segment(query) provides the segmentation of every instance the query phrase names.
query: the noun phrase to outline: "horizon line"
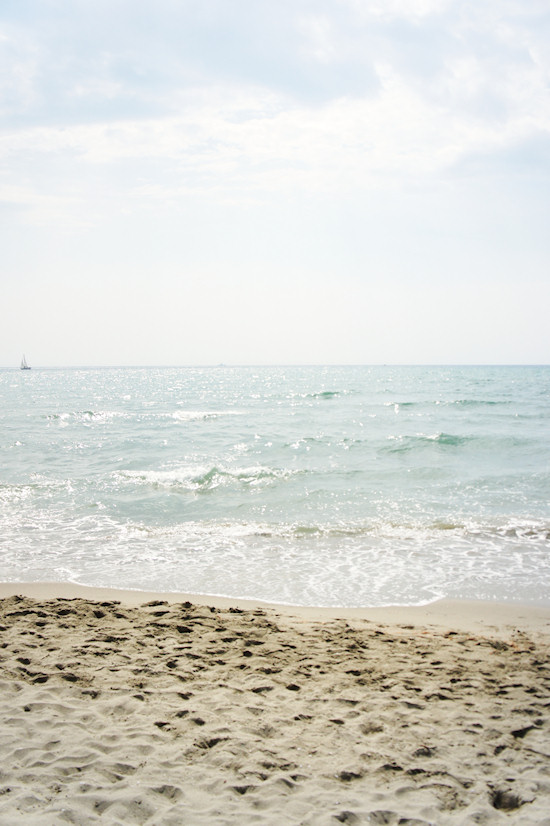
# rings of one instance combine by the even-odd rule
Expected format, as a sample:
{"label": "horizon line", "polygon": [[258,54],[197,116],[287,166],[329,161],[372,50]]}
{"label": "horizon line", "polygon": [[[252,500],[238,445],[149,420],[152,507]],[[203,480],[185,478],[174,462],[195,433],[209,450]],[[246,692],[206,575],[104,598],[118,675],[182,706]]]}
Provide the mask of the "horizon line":
{"label": "horizon line", "polygon": [[[46,370],[81,369],[188,369],[207,368],[211,369],[230,368],[251,368],[255,369],[266,368],[315,367],[545,367],[550,366],[549,362],[335,362],[253,363],[244,362],[226,363],[222,362],[216,363],[203,363],[167,364],[77,364],[70,365],[56,364],[31,365],[31,369]],[[0,370],[20,370],[21,368],[10,363],[10,365],[0,365]]]}

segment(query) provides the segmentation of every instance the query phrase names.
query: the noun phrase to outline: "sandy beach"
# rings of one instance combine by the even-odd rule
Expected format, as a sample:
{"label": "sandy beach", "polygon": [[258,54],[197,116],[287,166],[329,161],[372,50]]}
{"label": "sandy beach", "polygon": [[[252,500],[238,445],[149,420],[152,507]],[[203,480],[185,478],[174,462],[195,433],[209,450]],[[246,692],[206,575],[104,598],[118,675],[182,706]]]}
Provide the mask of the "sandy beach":
{"label": "sandy beach", "polygon": [[0,586],[1,727],[0,748],[0,824],[298,824],[550,824],[550,609],[530,606],[443,602],[420,608],[343,610],[295,609],[218,599],[99,590],[70,585],[11,584]]}

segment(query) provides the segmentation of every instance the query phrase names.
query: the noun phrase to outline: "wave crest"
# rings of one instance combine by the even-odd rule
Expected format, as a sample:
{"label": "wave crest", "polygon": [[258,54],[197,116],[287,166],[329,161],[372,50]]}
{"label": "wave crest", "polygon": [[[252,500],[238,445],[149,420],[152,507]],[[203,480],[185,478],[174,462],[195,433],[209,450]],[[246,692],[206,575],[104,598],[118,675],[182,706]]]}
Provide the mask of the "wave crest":
{"label": "wave crest", "polygon": [[439,432],[431,435],[421,434],[417,434],[413,436],[393,436],[387,437],[392,444],[384,447],[383,450],[389,453],[400,453],[413,451],[418,448],[445,447],[461,447],[473,440],[474,437],[460,436],[443,432]]}
{"label": "wave crest", "polygon": [[219,487],[226,487],[231,485],[248,487],[264,485],[286,480],[295,475],[298,471],[257,466],[247,468],[229,469],[216,466],[205,468],[194,467],[157,471],[127,471],[117,472],[117,477],[123,482],[149,486],[159,489],[164,488],[200,493],[209,491]]}

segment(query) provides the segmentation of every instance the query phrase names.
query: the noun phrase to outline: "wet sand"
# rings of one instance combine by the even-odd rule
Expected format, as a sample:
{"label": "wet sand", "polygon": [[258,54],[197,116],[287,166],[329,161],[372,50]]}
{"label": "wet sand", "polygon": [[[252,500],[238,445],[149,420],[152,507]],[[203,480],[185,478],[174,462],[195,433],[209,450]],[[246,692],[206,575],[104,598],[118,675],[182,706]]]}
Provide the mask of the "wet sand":
{"label": "wet sand", "polygon": [[88,589],[71,585],[0,585],[0,696],[2,700],[0,751],[0,824],[339,824],[550,824],[550,608],[483,603],[442,602],[416,609],[296,609],[219,599]]}

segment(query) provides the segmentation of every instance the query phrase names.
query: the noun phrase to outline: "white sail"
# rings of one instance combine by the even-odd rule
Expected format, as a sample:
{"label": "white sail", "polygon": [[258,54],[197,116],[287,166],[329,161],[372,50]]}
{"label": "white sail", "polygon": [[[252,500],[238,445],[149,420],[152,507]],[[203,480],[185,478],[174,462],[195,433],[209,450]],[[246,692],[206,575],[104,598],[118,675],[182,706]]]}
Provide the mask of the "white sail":
{"label": "white sail", "polygon": [[23,353],[23,357],[21,362],[20,369],[24,370],[28,370],[31,369],[29,365],[27,364],[25,355]]}

